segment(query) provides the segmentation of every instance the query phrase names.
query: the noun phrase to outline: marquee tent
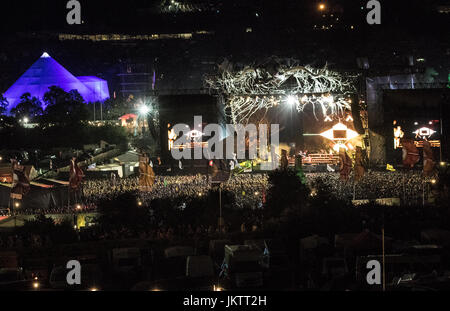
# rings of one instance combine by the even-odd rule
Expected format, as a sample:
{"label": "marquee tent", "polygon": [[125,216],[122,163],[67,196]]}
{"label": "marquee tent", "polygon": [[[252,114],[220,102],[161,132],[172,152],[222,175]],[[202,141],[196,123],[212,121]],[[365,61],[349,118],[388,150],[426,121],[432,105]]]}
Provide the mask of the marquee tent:
{"label": "marquee tent", "polygon": [[[30,190],[27,194],[23,196],[23,200],[20,201],[20,208],[23,209],[37,211],[67,205],[68,201],[68,186],[59,182],[47,180],[39,180],[39,182],[30,182]],[[0,208],[4,208],[11,207],[10,194],[11,184],[0,183]]]}

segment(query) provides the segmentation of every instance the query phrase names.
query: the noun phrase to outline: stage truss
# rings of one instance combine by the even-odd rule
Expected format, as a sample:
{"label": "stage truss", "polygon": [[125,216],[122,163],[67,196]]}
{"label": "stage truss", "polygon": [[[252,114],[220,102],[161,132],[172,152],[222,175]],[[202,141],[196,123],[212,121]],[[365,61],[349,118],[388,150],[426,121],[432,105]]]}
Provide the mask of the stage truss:
{"label": "stage truss", "polygon": [[324,117],[342,114],[344,110],[350,110],[350,104],[349,95],[356,93],[355,83],[357,75],[342,74],[324,67],[319,69],[307,66],[289,65],[293,63],[292,59],[287,65],[278,60],[276,66],[269,69],[263,67],[247,67],[239,71],[235,71],[222,67],[219,73],[205,78],[206,87],[222,95],[229,116],[234,124],[247,124],[249,120],[256,112],[274,107],[283,104],[294,106],[299,113],[309,104],[313,106],[314,115],[317,109],[320,109]]}

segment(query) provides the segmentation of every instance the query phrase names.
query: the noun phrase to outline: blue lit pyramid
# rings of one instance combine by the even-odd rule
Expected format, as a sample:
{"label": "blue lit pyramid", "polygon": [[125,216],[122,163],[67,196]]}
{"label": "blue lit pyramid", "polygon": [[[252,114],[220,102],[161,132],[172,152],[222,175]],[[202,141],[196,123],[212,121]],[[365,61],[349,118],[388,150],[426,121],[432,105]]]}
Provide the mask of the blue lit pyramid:
{"label": "blue lit pyramid", "polygon": [[43,54],[13,85],[4,93],[4,97],[9,101],[8,112],[20,102],[20,96],[27,92],[36,97],[43,103],[44,110],[46,105],[43,102],[44,95],[50,86],[57,86],[68,92],[68,91],[76,89],[86,102],[92,102],[103,101],[109,97],[109,93],[107,81],[93,76],[88,76],[76,77],[46,53]]}

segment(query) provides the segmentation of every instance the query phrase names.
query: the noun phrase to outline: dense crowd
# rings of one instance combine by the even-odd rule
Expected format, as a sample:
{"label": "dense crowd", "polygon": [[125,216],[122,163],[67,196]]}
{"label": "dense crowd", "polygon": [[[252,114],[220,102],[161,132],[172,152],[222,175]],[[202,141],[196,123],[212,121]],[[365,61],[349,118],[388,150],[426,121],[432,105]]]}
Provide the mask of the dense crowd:
{"label": "dense crowd", "polygon": [[406,204],[416,204],[422,200],[423,195],[424,179],[420,171],[391,172],[371,171],[366,173],[362,179],[355,183],[351,177],[347,183],[340,182],[338,173],[312,173],[306,174],[308,183],[311,187],[320,179],[337,197],[346,200],[356,199],[399,198]]}
{"label": "dense crowd", "polygon": [[[190,176],[157,176],[151,191],[140,193],[140,199],[144,204],[156,199],[162,199],[176,196],[185,197],[200,197],[206,194],[215,186],[208,180],[208,176],[198,174]],[[246,174],[232,177],[229,181],[222,186],[222,191],[227,191],[233,194],[235,201],[238,206],[245,206],[256,207],[261,206],[264,194],[268,186],[268,178],[267,174]],[[127,192],[139,191],[139,181],[137,177],[131,177],[118,180],[110,180],[106,179],[100,180],[89,180],[84,183],[83,188],[83,195],[86,201],[90,203],[95,203],[102,199],[106,199],[115,195]]]}
{"label": "dense crowd", "polygon": [[[80,204],[76,204],[69,207],[53,207],[40,211],[46,214],[54,214],[88,212],[95,211],[97,202],[130,192],[137,192],[142,205],[148,206],[151,201],[157,199],[165,199],[177,197],[201,197],[207,194],[210,190],[217,189],[217,184],[212,184],[208,176],[199,174],[188,176],[157,176],[150,192],[139,192],[139,177],[131,177],[120,179],[102,179],[84,180],[81,195],[76,201]],[[406,205],[421,204],[425,187],[426,195],[430,193],[431,185],[431,179],[425,181],[420,171],[398,171],[394,172],[380,171],[368,171],[360,181],[353,183],[353,176],[346,182],[340,181],[338,173],[331,172],[311,173],[305,174],[307,184],[313,191],[319,181],[326,185],[332,194],[338,198],[348,201],[354,199],[398,198]],[[264,204],[267,191],[270,186],[268,174],[243,174],[234,176],[220,186],[222,191],[232,195],[235,207],[261,208]],[[33,210],[18,210],[14,213],[27,214],[35,214]]]}
{"label": "dense crowd", "polygon": [[[393,198],[398,198],[408,204],[416,204],[422,200],[424,184],[427,187],[420,171],[391,172],[369,171],[362,179],[354,184],[352,175],[347,182],[342,182],[339,178],[339,174],[334,172],[306,173],[307,184],[313,189],[317,181],[321,180],[331,191],[337,197],[345,200],[360,199]],[[154,199],[162,199],[177,196],[191,197],[204,195],[215,186],[209,181],[207,176],[198,174],[191,176],[157,176],[151,192],[140,193],[143,204]],[[248,206],[255,208],[260,207],[269,186],[269,179],[267,174],[241,174],[233,177],[227,182],[222,185],[222,191],[233,193],[237,207]],[[108,180],[91,180],[84,183],[83,192],[87,202],[94,204],[100,199],[104,199],[120,193],[139,190],[139,185],[137,176],[114,181]],[[430,185],[430,179],[427,184]]]}

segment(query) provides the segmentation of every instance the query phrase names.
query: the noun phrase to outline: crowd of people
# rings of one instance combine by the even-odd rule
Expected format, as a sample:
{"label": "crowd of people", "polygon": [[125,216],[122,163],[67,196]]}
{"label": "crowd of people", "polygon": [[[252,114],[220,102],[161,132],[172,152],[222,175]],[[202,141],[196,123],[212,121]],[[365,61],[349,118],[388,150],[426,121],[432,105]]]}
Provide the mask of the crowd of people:
{"label": "crowd of people", "polygon": [[[338,173],[331,172],[309,173],[305,174],[308,186],[312,189],[319,179],[327,186],[336,197],[346,200],[359,199],[394,198],[398,198],[406,203],[415,204],[421,201],[423,197],[423,189],[427,184],[420,171],[398,171],[394,172],[380,171],[369,171],[355,184],[352,177],[346,182],[340,181]],[[178,196],[192,197],[204,195],[215,186],[208,180],[208,176],[198,174],[190,176],[157,176],[151,191],[140,193],[142,203],[147,203],[152,200]],[[229,181],[222,185],[222,191],[227,191],[233,194],[237,206],[249,206],[255,208],[260,207],[264,201],[267,190],[270,186],[268,174],[242,174],[231,177]],[[110,180],[91,180],[84,183],[83,192],[87,202],[93,204],[100,199],[104,199],[119,193],[139,190],[139,181],[137,177],[131,177],[116,181],[114,186]]]}
{"label": "crowd of people", "polygon": [[[183,197],[200,197],[206,194],[216,186],[212,184],[206,175],[197,174],[189,176],[157,176],[150,192],[139,192],[140,199],[143,204],[148,203],[155,199],[161,199],[178,196]],[[257,207],[261,205],[263,201],[264,194],[268,186],[268,174],[244,174],[232,177],[230,180],[222,185],[222,191],[226,191],[232,193],[238,206],[244,206]],[[139,179],[136,177],[123,178],[125,179],[115,180],[104,179],[100,180],[87,180],[83,186],[83,196],[88,203],[94,204],[100,200],[109,198],[121,193],[139,191]]]}
{"label": "crowd of people", "polygon": [[[152,200],[178,197],[200,197],[219,186],[211,183],[207,176],[198,174],[190,176],[157,176],[151,191],[147,192],[139,192],[139,181],[137,177],[132,177],[114,180],[108,179],[88,180],[84,181],[82,199],[84,203],[69,207],[52,208],[40,211],[46,214],[73,214],[78,212],[95,211],[98,200],[113,198],[117,195],[129,192],[134,192],[138,194],[139,200],[144,206],[148,206]],[[346,183],[340,180],[338,172],[306,173],[306,181],[312,192],[320,181],[335,197],[347,200],[358,199],[397,198],[416,205],[422,200],[424,179],[419,171],[390,172],[370,171],[358,182],[354,184],[352,176]],[[135,238],[171,241],[182,238],[191,239],[198,239],[236,231],[245,232],[257,231],[261,225],[255,217],[243,220],[240,228],[233,228],[227,223],[220,229],[213,225],[183,225],[175,226],[167,224],[161,224],[145,230],[135,230],[128,228],[108,230],[98,227],[93,227],[89,230],[77,231],[79,241]],[[236,208],[250,206],[254,208],[262,207],[270,184],[268,174],[243,174],[231,177],[229,181],[221,185],[223,191],[234,196],[234,203]],[[44,247],[54,243],[53,239],[43,235],[30,234],[26,236],[14,235],[6,235],[0,238],[0,248],[23,247]],[[418,213],[413,209],[397,209],[393,208],[391,217],[387,215],[387,219],[396,219],[399,214]],[[367,226],[377,228],[375,217],[361,215],[362,219],[366,219]],[[21,213],[34,213],[22,209]],[[369,211],[361,210],[363,214]]]}
{"label": "crowd of people", "polygon": [[348,182],[342,182],[339,178],[339,174],[335,173],[310,173],[306,174],[308,184],[312,187],[319,178],[329,188],[334,195],[341,199],[348,200],[357,199],[355,200],[385,198],[399,198],[406,204],[416,204],[423,199],[423,195],[424,179],[421,171],[397,171],[393,172],[381,171],[368,171],[358,182],[354,183],[351,177]]}
{"label": "crowd of people", "polygon": [[[209,176],[199,174],[187,176],[157,176],[151,190],[147,192],[139,192],[139,178],[135,177],[107,179],[109,178],[84,180],[81,193],[76,202],[69,207],[52,207],[39,211],[48,214],[57,214],[87,212],[95,211],[99,201],[113,198],[118,195],[130,192],[138,193],[138,200],[144,206],[149,206],[151,201],[157,199],[165,199],[177,197],[201,197],[205,195],[211,190],[218,190],[218,185],[211,183]],[[358,182],[354,183],[352,175],[347,182],[340,181],[338,172],[305,173],[306,181],[312,191],[319,180],[328,187],[331,193],[338,198],[349,201],[354,199],[358,200],[384,198],[399,198],[405,204],[419,204],[423,198],[424,188],[426,189],[425,193],[430,193],[430,179],[426,183],[420,171],[398,171],[394,172],[382,171],[369,171]],[[268,173],[258,173],[256,174],[241,174],[233,176],[226,182],[220,185],[222,192],[226,192],[232,195],[235,208],[248,207],[253,209],[262,208],[268,190],[270,186]],[[13,212],[23,214],[35,214],[33,210],[20,209]]]}

